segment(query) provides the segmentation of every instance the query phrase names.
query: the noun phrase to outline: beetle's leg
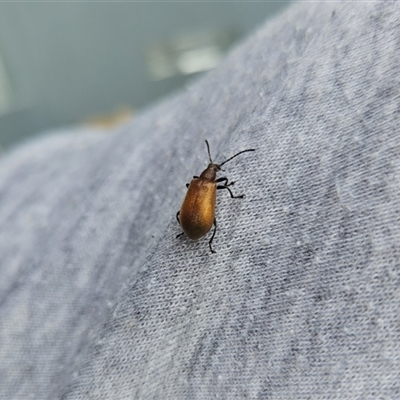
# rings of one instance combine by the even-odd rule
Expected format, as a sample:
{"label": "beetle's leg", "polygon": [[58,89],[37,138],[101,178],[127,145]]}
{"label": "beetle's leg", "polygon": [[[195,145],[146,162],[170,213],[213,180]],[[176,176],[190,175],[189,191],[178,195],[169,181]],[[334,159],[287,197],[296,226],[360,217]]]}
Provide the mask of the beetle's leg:
{"label": "beetle's leg", "polygon": [[[180,225],[179,213],[180,215],[180,210],[179,210],[176,215],[177,220]],[[185,233],[183,232],[179,234],[175,237],[177,238],[183,235]]]}
{"label": "beetle's leg", "polygon": [[209,242],[210,251],[213,253],[216,253],[214,249],[213,251],[212,245],[211,245],[215,235],[217,227],[216,220],[214,217],[214,230],[211,238]]}
{"label": "beetle's leg", "polygon": [[223,186],[229,186],[234,185],[235,182],[232,182],[228,183],[228,178],[224,177],[222,177],[214,181],[217,183],[224,182]]}
{"label": "beetle's leg", "polygon": [[189,188],[189,185],[191,184],[187,183],[186,184],[186,188]]}
{"label": "beetle's leg", "polygon": [[228,185],[224,185],[222,186],[217,186],[217,189],[227,189],[229,191],[231,198],[244,198],[244,195],[242,195],[234,196],[232,192],[229,188]]}

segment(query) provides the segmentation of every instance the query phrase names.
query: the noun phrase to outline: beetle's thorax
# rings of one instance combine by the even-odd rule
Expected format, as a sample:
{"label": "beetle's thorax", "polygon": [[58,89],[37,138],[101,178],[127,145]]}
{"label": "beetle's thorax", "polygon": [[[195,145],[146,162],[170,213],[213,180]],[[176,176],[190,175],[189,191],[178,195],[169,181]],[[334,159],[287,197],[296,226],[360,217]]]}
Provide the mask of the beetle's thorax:
{"label": "beetle's thorax", "polygon": [[210,163],[206,169],[201,173],[200,178],[207,180],[212,181],[212,182],[216,180],[216,175],[217,173],[220,169],[219,165],[214,163]]}

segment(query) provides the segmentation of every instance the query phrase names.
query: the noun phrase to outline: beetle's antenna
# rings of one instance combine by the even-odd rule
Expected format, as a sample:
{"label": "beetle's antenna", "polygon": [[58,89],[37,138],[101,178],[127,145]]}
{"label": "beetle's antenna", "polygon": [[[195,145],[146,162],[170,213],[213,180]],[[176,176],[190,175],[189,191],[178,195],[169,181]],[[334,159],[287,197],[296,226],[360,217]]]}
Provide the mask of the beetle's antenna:
{"label": "beetle's antenna", "polygon": [[213,162],[211,158],[210,149],[209,144],[207,140],[205,140],[207,147],[207,149],[209,157],[210,163],[214,163]]}
{"label": "beetle's antenna", "polygon": [[231,160],[237,156],[245,152],[255,151],[255,149],[249,149],[241,151],[228,159],[223,162],[224,163],[219,164],[219,168],[220,167],[224,164]]}

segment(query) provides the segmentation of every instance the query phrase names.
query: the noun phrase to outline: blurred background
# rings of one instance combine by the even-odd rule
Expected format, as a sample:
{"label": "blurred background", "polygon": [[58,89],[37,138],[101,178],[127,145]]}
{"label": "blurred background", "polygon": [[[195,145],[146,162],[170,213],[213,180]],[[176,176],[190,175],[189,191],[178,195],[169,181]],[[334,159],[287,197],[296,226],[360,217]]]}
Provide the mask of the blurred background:
{"label": "blurred background", "polygon": [[78,124],[105,129],[125,121],[144,107],[180,88],[206,71],[216,66],[234,43],[242,39],[268,19],[288,5],[289,1],[241,2],[84,2],[27,2],[0,3],[0,151],[11,148],[21,141],[47,130]]}

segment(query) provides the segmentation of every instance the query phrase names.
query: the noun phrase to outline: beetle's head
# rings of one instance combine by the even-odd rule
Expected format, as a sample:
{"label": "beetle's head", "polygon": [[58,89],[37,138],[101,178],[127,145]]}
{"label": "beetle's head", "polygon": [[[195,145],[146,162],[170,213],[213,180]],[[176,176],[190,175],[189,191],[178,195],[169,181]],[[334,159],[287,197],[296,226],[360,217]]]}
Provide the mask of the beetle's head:
{"label": "beetle's head", "polygon": [[207,169],[211,169],[215,171],[215,172],[222,171],[223,171],[220,166],[221,165],[212,162],[210,164],[209,162]]}
{"label": "beetle's head", "polygon": [[217,172],[220,170],[220,166],[217,164],[211,162],[205,170],[201,173],[200,177],[208,180],[213,181],[216,179]]}
{"label": "beetle's head", "polygon": [[213,171],[214,171],[215,174],[214,177],[215,180],[216,173],[219,171],[224,171],[221,167],[221,166],[234,158],[239,155],[245,152],[254,151],[256,150],[254,149],[249,149],[241,151],[223,162],[221,164],[217,164],[213,162],[211,156],[210,151],[209,144],[207,140],[205,140],[207,147],[208,154],[210,163],[209,164],[207,168],[204,172],[208,170]]}

